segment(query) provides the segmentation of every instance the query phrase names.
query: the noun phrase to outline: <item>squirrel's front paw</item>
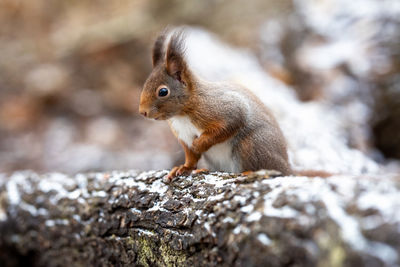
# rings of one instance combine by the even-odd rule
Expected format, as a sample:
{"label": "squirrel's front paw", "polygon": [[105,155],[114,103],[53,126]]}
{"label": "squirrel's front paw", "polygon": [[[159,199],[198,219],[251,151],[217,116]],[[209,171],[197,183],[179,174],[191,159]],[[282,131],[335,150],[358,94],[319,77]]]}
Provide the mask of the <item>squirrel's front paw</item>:
{"label": "squirrel's front paw", "polygon": [[195,168],[196,167],[187,167],[183,165],[175,167],[169,172],[169,173],[166,177],[165,181],[168,182],[172,181],[173,178],[177,176],[183,175],[187,175],[191,173]]}

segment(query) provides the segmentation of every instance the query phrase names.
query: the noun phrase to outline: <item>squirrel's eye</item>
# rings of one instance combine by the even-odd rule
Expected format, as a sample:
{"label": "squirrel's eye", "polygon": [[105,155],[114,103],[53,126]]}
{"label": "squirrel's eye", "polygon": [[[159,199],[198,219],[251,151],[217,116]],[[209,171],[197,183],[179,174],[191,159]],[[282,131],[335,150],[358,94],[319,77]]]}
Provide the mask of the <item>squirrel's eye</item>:
{"label": "squirrel's eye", "polygon": [[158,95],[158,96],[163,97],[167,96],[169,92],[170,91],[166,88],[161,88],[160,90],[159,88]]}

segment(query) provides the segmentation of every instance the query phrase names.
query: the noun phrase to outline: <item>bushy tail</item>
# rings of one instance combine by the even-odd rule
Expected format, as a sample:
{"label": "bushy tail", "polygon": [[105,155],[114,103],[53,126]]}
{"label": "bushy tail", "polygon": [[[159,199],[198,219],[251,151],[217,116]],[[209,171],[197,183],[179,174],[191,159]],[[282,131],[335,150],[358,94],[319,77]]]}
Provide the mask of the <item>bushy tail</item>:
{"label": "bushy tail", "polygon": [[333,174],[328,172],[317,170],[301,170],[297,171],[293,171],[294,175],[302,176],[313,177],[319,177],[326,178],[331,176],[335,174]]}

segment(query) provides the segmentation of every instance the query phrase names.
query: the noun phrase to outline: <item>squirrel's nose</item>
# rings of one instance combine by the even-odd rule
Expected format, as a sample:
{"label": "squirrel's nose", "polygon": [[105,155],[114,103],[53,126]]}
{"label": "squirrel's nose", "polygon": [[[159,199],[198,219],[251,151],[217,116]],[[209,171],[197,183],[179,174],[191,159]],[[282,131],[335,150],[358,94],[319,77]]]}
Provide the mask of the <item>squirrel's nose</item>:
{"label": "squirrel's nose", "polygon": [[146,108],[140,106],[139,109],[139,113],[144,116],[147,117],[148,113]]}

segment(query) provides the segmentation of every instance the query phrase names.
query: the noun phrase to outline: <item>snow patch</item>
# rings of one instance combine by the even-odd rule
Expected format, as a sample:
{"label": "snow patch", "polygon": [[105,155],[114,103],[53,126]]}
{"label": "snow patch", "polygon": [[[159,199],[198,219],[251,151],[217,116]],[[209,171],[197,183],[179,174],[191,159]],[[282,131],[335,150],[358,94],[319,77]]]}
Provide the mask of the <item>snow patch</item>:
{"label": "snow patch", "polygon": [[[394,249],[387,245],[382,243],[370,241],[363,236],[361,229],[363,226],[370,227],[377,227],[383,223],[388,222],[397,223],[399,219],[400,199],[396,193],[396,185],[389,179],[380,179],[372,177],[366,177],[361,179],[358,177],[341,175],[343,176],[334,176],[327,179],[323,178],[289,177],[281,177],[270,180],[264,180],[260,183],[269,185],[272,190],[268,194],[264,196],[264,215],[285,218],[295,218],[301,225],[308,225],[312,223],[307,216],[300,216],[300,212],[286,206],[276,209],[271,205],[281,193],[285,197],[296,197],[298,202],[311,205],[313,201],[323,202],[329,215],[339,227],[343,239],[354,249],[360,251],[365,251],[387,262],[395,263],[398,258],[397,254]],[[354,203],[359,209],[364,210],[369,208],[373,208],[379,211],[379,215],[366,217],[360,220],[356,215],[348,214],[345,206]],[[307,213],[316,210],[309,207],[304,209]],[[356,200],[355,192],[361,192]]]}
{"label": "snow patch", "polygon": [[225,195],[225,192],[218,194],[214,196],[210,196],[206,199],[209,201],[217,201],[223,199]]}
{"label": "snow patch", "polygon": [[135,208],[132,208],[129,210],[133,213],[139,213],[140,215],[141,211],[139,209]]}
{"label": "snow patch", "polygon": [[168,186],[159,179],[150,184],[146,184],[144,181],[150,176],[154,176],[160,178],[164,176],[168,173],[165,169],[161,171],[153,171],[143,172],[139,174],[139,175],[135,177],[125,173],[121,173],[112,177],[110,181],[118,185],[124,185],[130,187],[135,187],[139,189],[137,190],[143,191],[147,191],[160,194],[160,196],[164,195],[168,190]]}
{"label": "snow patch", "polygon": [[208,233],[212,235],[214,237],[216,237],[216,235],[212,230],[210,224],[207,222],[204,223],[204,228],[206,229]]}
{"label": "snow patch", "polygon": [[233,200],[240,203],[240,205],[244,205],[246,203],[247,199],[246,197],[238,195],[235,195],[233,198]]}
{"label": "snow patch", "polygon": [[56,225],[68,225],[69,223],[70,222],[66,219],[56,219],[54,220],[47,220],[45,221],[45,225],[48,227],[54,227]]}
{"label": "snow patch", "polygon": [[15,174],[14,174],[10,177],[8,183],[7,181],[6,187],[8,198],[10,205],[17,205],[20,203],[21,199],[18,188],[18,182],[24,181],[26,179],[25,178],[22,173],[17,173]]}
{"label": "snow patch", "polygon": [[168,210],[162,207],[168,200],[167,198],[162,201],[159,201],[154,204],[153,207],[152,207],[146,211],[157,211],[168,212]]}
{"label": "snow patch", "polygon": [[242,207],[240,210],[243,212],[248,213],[253,211],[254,207],[253,205],[249,205]]}
{"label": "snow patch", "polygon": [[234,219],[230,217],[227,217],[223,219],[222,222],[223,223],[233,223],[234,221]]}
{"label": "snow patch", "polygon": [[271,239],[265,234],[263,233],[261,233],[257,235],[257,238],[263,245],[268,246],[272,243]]}
{"label": "snow patch", "polygon": [[227,180],[225,180],[217,176],[213,175],[205,175],[204,178],[204,182],[210,184],[215,185],[216,188],[220,188],[224,186],[227,182]]}
{"label": "snow patch", "polygon": [[152,236],[156,235],[152,232],[144,229],[134,229],[138,232],[139,236],[141,235]]}
{"label": "snow patch", "polygon": [[235,227],[232,232],[233,234],[237,235],[241,233],[244,233],[246,235],[250,234],[251,230],[250,232],[250,229],[242,225],[239,225]]}
{"label": "snow patch", "polygon": [[262,213],[257,211],[252,213],[246,218],[247,223],[248,222],[250,222],[259,221],[261,219],[262,215]]}
{"label": "snow patch", "polygon": [[94,197],[99,197],[103,198],[107,196],[107,193],[104,191],[94,191],[90,193],[92,194],[91,195]]}

